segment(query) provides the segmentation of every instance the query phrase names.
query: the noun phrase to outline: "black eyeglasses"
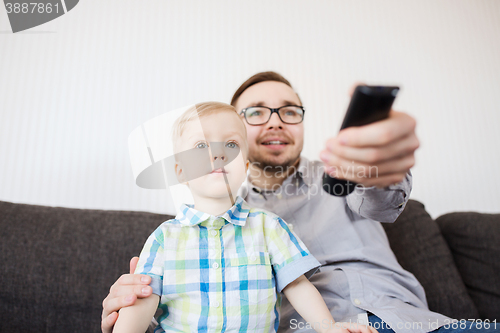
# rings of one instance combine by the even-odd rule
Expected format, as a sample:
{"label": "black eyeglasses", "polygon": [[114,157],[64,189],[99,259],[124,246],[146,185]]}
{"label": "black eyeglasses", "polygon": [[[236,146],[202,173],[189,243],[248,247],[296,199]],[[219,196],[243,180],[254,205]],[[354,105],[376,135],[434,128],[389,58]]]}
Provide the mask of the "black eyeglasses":
{"label": "black eyeglasses", "polygon": [[305,108],[301,106],[288,105],[277,108],[271,108],[263,106],[254,106],[242,109],[239,115],[244,114],[245,119],[249,125],[261,125],[267,123],[270,119],[273,113],[277,113],[280,119],[283,123],[290,124],[297,124],[302,122],[304,118]]}

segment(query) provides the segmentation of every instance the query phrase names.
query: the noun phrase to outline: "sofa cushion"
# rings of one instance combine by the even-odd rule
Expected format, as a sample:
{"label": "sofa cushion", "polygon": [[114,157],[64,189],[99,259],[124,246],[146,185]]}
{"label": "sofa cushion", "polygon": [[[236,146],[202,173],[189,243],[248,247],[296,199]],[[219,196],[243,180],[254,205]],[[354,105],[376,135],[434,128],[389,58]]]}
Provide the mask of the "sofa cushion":
{"label": "sofa cushion", "polygon": [[479,312],[480,318],[500,321],[500,214],[483,214],[470,212],[468,213],[452,213],[441,216],[436,220],[452,252],[453,258],[471,297],[474,301]]}
{"label": "sofa cushion", "polygon": [[394,223],[382,223],[388,236],[390,244],[401,266],[415,275],[424,288],[430,310],[458,319],[478,318],[478,313],[474,303],[469,295],[457,269],[450,251],[436,223],[426,211],[424,205],[414,200],[409,200],[403,212]]}
{"label": "sofa cushion", "polygon": [[131,257],[139,254],[143,244],[151,232],[168,217],[150,213],[69,209],[0,202],[0,260],[2,267],[0,278],[2,285],[0,292],[0,332],[99,332],[102,302],[110,287],[121,274],[128,272],[128,263]]}

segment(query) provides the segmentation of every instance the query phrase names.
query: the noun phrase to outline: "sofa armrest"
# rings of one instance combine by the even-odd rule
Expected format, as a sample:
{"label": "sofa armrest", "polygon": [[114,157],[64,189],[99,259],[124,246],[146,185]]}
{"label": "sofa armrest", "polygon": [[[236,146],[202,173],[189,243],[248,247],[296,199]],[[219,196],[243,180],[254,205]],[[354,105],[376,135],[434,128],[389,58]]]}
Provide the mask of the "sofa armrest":
{"label": "sofa armrest", "polygon": [[483,214],[471,212],[464,213],[452,213],[441,216],[436,221],[451,250],[454,261],[471,297],[474,301],[479,312],[479,318],[500,321],[500,214]]}

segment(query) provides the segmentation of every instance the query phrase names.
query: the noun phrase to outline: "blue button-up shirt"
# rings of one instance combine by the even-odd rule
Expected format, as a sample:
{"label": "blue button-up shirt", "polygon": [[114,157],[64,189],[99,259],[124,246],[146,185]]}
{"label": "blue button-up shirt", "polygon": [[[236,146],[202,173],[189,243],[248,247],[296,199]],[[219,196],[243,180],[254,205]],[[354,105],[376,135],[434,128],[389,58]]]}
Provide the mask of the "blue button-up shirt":
{"label": "blue button-up shirt", "polygon": [[[386,235],[380,222],[394,222],[406,205],[411,189],[411,174],[399,184],[384,189],[368,188],[363,191],[356,191],[346,197],[336,197],[328,194],[322,190],[323,167],[321,162],[308,160],[302,157],[296,172],[285,180],[278,191],[265,191],[253,186],[247,181],[240,190],[240,194],[252,206],[272,211],[289,223],[293,229],[322,265],[319,271],[311,278],[311,282],[317,287],[336,321],[356,322],[361,318],[366,318],[366,312],[373,313],[385,321],[397,332],[429,332],[449,322],[449,318],[428,310],[424,289],[413,275],[401,267],[391,249]],[[309,329],[298,329],[306,326],[301,318],[284,298],[281,313],[280,332],[314,332]]]}

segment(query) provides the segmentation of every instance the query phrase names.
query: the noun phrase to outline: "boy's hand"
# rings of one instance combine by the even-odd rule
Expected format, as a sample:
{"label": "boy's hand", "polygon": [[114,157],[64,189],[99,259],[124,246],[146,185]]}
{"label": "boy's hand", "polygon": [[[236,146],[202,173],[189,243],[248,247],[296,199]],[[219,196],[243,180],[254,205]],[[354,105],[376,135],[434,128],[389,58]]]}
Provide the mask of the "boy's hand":
{"label": "boy's hand", "polygon": [[151,282],[151,278],[146,275],[133,274],[137,265],[139,258],[135,257],[130,260],[130,274],[123,274],[111,287],[109,293],[103,302],[103,309],[102,314],[101,329],[103,333],[111,333],[114,325],[118,317],[118,312],[121,308],[129,306],[134,304],[137,298],[144,298],[150,296],[152,293],[152,289],[149,285]]}
{"label": "boy's hand", "polygon": [[372,327],[350,322],[337,322],[331,326],[333,327],[329,329],[325,332],[330,333],[379,333],[376,329]]}

